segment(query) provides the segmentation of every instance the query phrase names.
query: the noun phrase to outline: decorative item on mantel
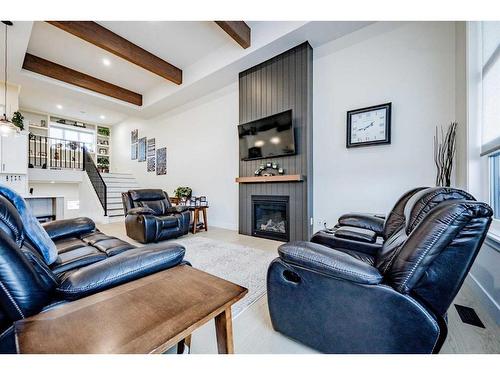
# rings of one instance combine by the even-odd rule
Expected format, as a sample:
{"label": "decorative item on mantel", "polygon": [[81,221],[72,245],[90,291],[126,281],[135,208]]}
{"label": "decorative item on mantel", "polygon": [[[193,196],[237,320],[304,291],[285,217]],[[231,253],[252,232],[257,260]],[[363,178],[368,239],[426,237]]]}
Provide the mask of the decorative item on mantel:
{"label": "decorative item on mantel", "polygon": [[[284,173],[284,169],[279,167],[279,164],[275,162],[268,162],[265,164],[261,164],[258,169],[254,172],[255,176],[275,176],[276,174],[283,175]],[[270,172],[267,170],[271,170]]]}
{"label": "decorative item on mantel", "polygon": [[434,159],[437,169],[436,182],[436,186],[440,186],[451,187],[451,176],[456,148],[456,129],[459,123],[453,122],[447,127],[446,134],[441,126],[440,135],[438,132],[438,127],[436,127],[436,132],[434,138]]}

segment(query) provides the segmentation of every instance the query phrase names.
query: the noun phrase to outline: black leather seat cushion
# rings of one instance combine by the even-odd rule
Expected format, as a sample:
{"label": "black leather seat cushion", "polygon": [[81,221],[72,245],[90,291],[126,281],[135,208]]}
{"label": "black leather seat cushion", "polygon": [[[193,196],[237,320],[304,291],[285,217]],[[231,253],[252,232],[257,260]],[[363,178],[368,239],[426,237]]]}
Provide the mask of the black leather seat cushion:
{"label": "black leather seat cushion", "polygon": [[91,264],[102,260],[107,258],[106,254],[91,246],[83,246],[76,249],[62,253],[60,253],[56,261],[51,265],[51,269],[54,273],[59,274],[67,271],[71,269],[77,268]]}
{"label": "black leather seat cushion", "polygon": [[80,238],[73,237],[71,238],[67,238],[54,241],[55,244],[59,254],[63,254],[63,253],[87,246],[87,243],[81,240]]}
{"label": "black leather seat cushion", "polygon": [[342,238],[369,243],[375,243],[377,236],[375,232],[371,230],[354,227],[347,226],[343,226],[338,228],[335,232],[335,236]]}
{"label": "black leather seat cushion", "polygon": [[94,244],[94,247],[103,252],[108,256],[112,256],[120,253],[126,250],[135,248],[136,247],[126,242],[116,238],[111,238],[106,239],[102,240]]}
{"label": "black leather seat cushion", "polygon": [[92,232],[84,235],[79,238],[73,237],[61,239],[54,241],[60,256],[52,268],[53,272],[57,274],[97,262],[120,253],[137,247],[115,237],[106,235],[100,232]]}
{"label": "black leather seat cushion", "polygon": [[91,245],[91,246],[100,241],[109,239],[111,237],[107,235],[100,232],[95,232],[91,233],[81,237],[82,240],[89,245]]}
{"label": "black leather seat cushion", "polygon": [[69,271],[60,277],[60,284],[57,288],[57,292],[66,300],[74,300],[123,283],[132,280],[146,276],[159,271],[173,267],[181,263],[186,249],[181,245],[173,243],[163,243],[141,248],[132,249],[97,263],[81,268]]}

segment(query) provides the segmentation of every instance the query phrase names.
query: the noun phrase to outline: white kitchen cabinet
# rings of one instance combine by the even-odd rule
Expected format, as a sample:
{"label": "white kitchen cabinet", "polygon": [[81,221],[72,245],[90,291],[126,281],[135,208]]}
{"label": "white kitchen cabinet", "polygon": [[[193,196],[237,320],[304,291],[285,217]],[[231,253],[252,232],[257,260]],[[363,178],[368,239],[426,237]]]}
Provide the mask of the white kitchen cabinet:
{"label": "white kitchen cabinet", "polygon": [[0,173],[5,174],[27,174],[28,164],[28,135],[26,132],[22,132],[19,136],[0,137]]}

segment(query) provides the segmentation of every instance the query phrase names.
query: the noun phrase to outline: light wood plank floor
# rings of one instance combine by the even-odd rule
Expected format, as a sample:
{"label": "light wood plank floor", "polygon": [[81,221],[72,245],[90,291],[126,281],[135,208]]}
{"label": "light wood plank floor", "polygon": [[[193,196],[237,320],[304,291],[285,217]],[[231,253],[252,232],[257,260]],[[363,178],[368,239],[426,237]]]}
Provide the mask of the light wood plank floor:
{"label": "light wood plank floor", "polygon": [[[235,352],[242,354],[277,354],[316,353],[315,351],[276,332],[272,328],[267,305],[267,297],[265,295],[235,318],[233,325]],[[460,319],[453,305],[449,309],[448,317],[449,321],[449,334],[440,353],[500,353],[500,328],[481,305],[468,283],[473,281],[468,279],[453,302],[474,308],[486,327],[484,329],[465,324]],[[241,235],[235,231],[211,227],[208,232],[199,232],[195,236],[202,236],[230,243],[238,244],[276,253],[280,242]],[[214,324],[207,324],[194,332],[192,340],[192,353],[217,353]],[[126,241],[134,243],[126,234],[123,222],[97,225],[104,233],[121,238]]]}

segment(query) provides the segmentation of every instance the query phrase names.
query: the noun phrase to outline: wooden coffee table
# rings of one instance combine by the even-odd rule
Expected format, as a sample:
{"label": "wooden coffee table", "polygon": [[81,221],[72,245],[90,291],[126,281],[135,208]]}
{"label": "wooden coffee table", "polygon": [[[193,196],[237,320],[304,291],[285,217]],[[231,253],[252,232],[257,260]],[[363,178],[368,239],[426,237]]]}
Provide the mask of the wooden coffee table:
{"label": "wooden coffee table", "polygon": [[233,353],[231,306],[247,293],[247,289],[186,265],[175,267],[61,306],[15,323],[15,330],[19,353],[162,353],[179,343],[178,351],[182,351],[185,342],[189,342],[191,333],[196,329],[214,318],[219,353]]}

